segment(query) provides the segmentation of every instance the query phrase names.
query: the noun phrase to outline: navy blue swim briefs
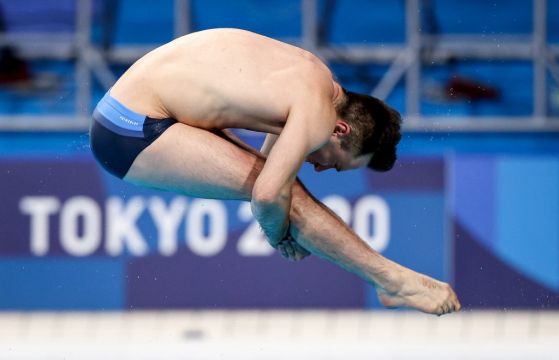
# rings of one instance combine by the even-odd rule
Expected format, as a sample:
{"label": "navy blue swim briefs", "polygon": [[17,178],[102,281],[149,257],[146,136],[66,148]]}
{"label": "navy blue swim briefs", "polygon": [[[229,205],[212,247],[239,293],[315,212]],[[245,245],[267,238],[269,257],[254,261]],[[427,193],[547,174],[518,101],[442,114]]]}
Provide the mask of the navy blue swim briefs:
{"label": "navy blue swim briefs", "polygon": [[110,173],[120,178],[124,177],[132,165],[137,156],[171,126],[177,122],[174,118],[156,119],[134,112],[126,107],[107,92],[107,93],[98,104],[93,114],[93,119],[90,129],[90,143],[93,154],[101,166]]}

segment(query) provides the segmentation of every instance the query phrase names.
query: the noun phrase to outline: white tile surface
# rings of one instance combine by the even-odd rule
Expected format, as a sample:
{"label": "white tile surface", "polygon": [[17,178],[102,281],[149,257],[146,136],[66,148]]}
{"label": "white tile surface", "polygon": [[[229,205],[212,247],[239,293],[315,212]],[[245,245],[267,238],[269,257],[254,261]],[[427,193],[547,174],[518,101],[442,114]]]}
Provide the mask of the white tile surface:
{"label": "white tile surface", "polygon": [[185,312],[124,312],[72,313],[0,313],[0,359],[260,359],[311,359],[392,359],[559,359],[559,312],[464,312],[439,318],[415,312],[391,311],[367,312],[345,311],[215,311]]}

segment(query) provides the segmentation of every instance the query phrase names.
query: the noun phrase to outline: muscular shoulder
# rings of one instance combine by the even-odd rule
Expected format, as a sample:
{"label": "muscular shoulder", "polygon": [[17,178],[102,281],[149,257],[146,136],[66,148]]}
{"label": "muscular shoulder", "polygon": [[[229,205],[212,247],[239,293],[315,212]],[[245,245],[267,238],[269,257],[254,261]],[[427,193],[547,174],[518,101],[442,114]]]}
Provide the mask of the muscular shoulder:
{"label": "muscular shoulder", "polygon": [[336,119],[336,112],[333,104],[334,90],[332,75],[326,66],[311,54],[308,59],[301,64],[295,73],[296,78],[293,84],[293,88],[291,94],[290,119],[298,123],[298,130],[302,133],[306,133],[308,140],[313,150],[322,145],[328,139],[334,128]]}
{"label": "muscular shoulder", "polygon": [[323,63],[313,54],[305,51],[302,55],[300,61],[293,70],[290,75],[292,77],[290,82],[292,86],[290,90],[300,101],[307,101],[311,99],[329,103],[333,100],[334,92],[333,77],[327,66]]}

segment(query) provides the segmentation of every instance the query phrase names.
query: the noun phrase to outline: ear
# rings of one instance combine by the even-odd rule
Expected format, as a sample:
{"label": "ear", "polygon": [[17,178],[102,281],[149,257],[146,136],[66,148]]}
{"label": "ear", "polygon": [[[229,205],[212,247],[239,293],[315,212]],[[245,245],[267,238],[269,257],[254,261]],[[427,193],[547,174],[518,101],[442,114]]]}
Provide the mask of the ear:
{"label": "ear", "polygon": [[351,133],[351,129],[350,125],[346,122],[338,119],[336,122],[335,128],[333,134],[333,135],[338,136],[346,136],[350,134]]}

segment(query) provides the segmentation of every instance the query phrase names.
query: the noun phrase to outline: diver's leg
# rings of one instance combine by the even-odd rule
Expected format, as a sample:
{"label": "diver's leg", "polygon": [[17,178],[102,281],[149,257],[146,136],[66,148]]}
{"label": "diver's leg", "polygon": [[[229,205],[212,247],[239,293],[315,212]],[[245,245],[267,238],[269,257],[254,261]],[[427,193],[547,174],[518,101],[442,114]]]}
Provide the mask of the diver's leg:
{"label": "diver's leg", "polygon": [[[191,196],[207,198],[250,200],[253,184],[263,166],[265,159],[256,152],[250,152],[240,147],[221,134],[219,135],[183,124],[177,123],[169,128],[152,144],[139,154],[125,177],[127,181],[161,189],[173,191]],[[351,230],[345,223],[330,210],[311,196],[298,181],[294,186],[292,194],[292,206],[290,211],[291,233],[299,244],[314,254],[331,261],[345,269],[356,274],[377,287],[380,299],[387,306],[409,306],[426,312],[440,314],[458,310],[460,305],[452,289],[447,285],[401,266],[387,259],[372,249]]]}

